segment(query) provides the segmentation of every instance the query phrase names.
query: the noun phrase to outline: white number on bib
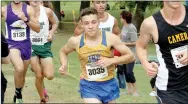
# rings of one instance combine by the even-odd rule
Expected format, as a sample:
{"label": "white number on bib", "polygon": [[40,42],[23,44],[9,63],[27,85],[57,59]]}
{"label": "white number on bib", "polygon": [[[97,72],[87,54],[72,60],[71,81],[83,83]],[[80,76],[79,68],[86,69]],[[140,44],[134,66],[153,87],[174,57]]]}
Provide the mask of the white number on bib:
{"label": "white number on bib", "polygon": [[26,34],[26,29],[13,29],[11,30],[11,34],[12,38],[11,36],[12,40],[17,41],[21,41],[27,39]]}
{"label": "white number on bib", "polygon": [[184,45],[186,46],[182,46],[171,50],[171,54],[176,67],[176,68],[180,68],[184,66],[187,66],[182,64],[178,61],[178,57],[176,55],[180,52],[188,51],[188,45]]}
{"label": "white number on bib", "polygon": [[107,76],[108,76],[108,72],[106,67],[102,67],[95,65],[97,64],[91,63],[93,64],[87,64],[86,67],[87,74],[88,78],[88,80],[93,81],[97,81],[95,80],[101,79]]}

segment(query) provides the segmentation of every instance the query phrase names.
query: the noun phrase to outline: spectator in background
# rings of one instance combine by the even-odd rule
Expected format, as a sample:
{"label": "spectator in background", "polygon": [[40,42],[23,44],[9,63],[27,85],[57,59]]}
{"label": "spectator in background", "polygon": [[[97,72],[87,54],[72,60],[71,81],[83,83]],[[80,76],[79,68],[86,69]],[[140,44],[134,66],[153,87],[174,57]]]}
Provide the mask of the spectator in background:
{"label": "spectator in background", "polygon": [[63,18],[65,17],[65,16],[63,9],[60,13]]}
{"label": "spectator in background", "polygon": [[[120,15],[121,15],[121,22],[123,25],[123,27],[121,33],[121,39],[124,43],[124,44],[130,48],[132,52],[136,55],[135,47],[136,43],[137,38],[138,39],[137,35],[137,31],[136,27],[132,24],[132,14],[130,12],[123,10],[125,11],[122,11]],[[133,96],[139,96],[138,92],[137,91],[136,84],[136,80],[133,72],[135,61],[127,64],[122,65],[121,67],[125,69],[124,71],[126,79],[126,80],[128,87],[128,93],[133,94]]]}

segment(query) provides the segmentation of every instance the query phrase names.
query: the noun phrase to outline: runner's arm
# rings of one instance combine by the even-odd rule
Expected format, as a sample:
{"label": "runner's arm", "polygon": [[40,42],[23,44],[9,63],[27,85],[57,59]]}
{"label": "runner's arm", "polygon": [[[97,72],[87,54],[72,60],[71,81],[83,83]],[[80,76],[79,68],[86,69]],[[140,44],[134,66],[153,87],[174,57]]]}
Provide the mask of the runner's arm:
{"label": "runner's arm", "polygon": [[69,60],[67,60],[68,54],[74,51],[75,51],[75,45],[76,45],[74,41],[76,40],[74,38],[76,37],[71,37],[66,44],[60,51],[60,55],[59,53],[60,57],[60,60],[61,64],[67,65],[67,61]]}
{"label": "runner's arm", "polygon": [[82,24],[80,20],[77,26],[74,31],[74,36],[77,36],[82,34],[83,32]]}
{"label": "runner's arm", "polygon": [[48,16],[49,20],[52,25],[52,29],[50,30],[50,34],[53,35],[54,35],[55,31],[57,30],[58,24],[56,21],[55,16],[54,18],[53,11],[51,9],[47,8],[49,12],[48,11]]}
{"label": "runner's arm", "polygon": [[137,41],[136,42],[136,51],[137,55],[140,60],[143,66],[144,65],[145,65],[149,63],[148,61],[147,54],[147,49],[146,49],[149,42],[151,38],[151,28],[152,26],[149,20],[147,18],[146,21],[145,19],[141,25],[140,31],[140,35]]}
{"label": "runner's arm", "polygon": [[33,8],[30,6],[29,5],[27,9],[29,17],[29,22],[27,24],[33,31],[40,32],[40,25],[37,19],[36,20],[36,15]]}
{"label": "runner's arm", "polygon": [[118,25],[118,22],[116,18],[114,18],[114,24],[112,32],[118,36],[119,38],[121,36],[120,29]]}
{"label": "runner's arm", "polygon": [[133,52],[125,45],[124,44],[120,39],[118,36],[111,34],[112,36],[111,35],[110,40],[112,43],[112,47],[121,53],[121,56],[120,57],[116,57],[112,58],[114,64],[126,64],[134,61],[135,59]]}
{"label": "runner's arm", "polygon": [[6,11],[6,6],[2,6],[4,7],[1,7],[1,17],[7,18],[5,16],[5,11],[6,13],[5,9]]}

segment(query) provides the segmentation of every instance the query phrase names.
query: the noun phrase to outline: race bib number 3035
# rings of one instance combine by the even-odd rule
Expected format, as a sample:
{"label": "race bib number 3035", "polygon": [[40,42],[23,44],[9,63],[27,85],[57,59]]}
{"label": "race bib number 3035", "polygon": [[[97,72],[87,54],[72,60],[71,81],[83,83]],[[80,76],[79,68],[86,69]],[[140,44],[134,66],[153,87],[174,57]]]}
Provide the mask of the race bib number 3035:
{"label": "race bib number 3035", "polygon": [[12,40],[17,41],[22,41],[26,39],[27,39],[26,33],[26,29],[12,29],[11,32],[11,36]]}
{"label": "race bib number 3035", "polygon": [[107,77],[108,75],[107,67],[102,67],[98,66],[95,64],[87,64],[86,66],[86,70],[88,78],[88,80],[93,81],[94,81]]}

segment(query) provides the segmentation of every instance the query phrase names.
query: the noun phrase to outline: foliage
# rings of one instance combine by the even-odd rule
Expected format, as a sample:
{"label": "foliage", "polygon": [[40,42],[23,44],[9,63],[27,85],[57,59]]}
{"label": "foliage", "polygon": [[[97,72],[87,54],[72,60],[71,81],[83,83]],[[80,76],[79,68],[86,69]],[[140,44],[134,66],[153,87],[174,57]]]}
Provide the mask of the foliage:
{"label": "foliage", "polygon": [[[135,10],[136,5],[139,3],[144,2],[142,1],[136,1],[130,0],[132,1],[116,1],[112,7],[112,10],[116,10],[119,9],[124,8],[129,11],[132,12],[136,11]],[[162,7],[162,1],[147,1],[146,3],[148,4],[146,4],[149,10],[153,10],[157,7]]]}

